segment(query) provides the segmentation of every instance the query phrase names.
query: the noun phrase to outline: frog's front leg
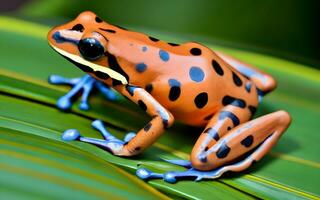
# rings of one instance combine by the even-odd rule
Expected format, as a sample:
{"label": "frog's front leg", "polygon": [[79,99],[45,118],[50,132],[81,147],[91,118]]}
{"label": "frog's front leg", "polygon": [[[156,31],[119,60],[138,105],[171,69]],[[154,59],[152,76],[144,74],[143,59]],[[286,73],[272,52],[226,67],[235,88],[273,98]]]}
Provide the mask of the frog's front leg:
{"label": "frog's front leg", "polygon": [[72,88],[68,93],[63,96],[59,98],[56,104],[58,108],[62,110],[66,110],[70,109],[72,105],[72,101],[76,95],[82,92],[81,103],[80,101],[79,108],[83,110],[87,110],[89,109],[88,98],[92,90],[96,89],[100,91],[107,99],[112,101],[117,99],[117,96],[115,92],[101,82],[95,79],[89,75],[86,75],[82,77],[72,78],[67,78],[57,75],[51,75],[48,80],[50,84],[65,85],[70,85],[73,87]]}
{"label": "frog's front leg", "polygon": [[[219,177],[224,173],[228,171],[238,172],[246,169],[253,163],[260,160],[276,143],[289,125],[291,120],[289,114],[284,111],[278,111],[242,124],[225,132],[222,137],[221,134],[217,128],[219,126],[208,127],[200,137],[193,150],[191,158],[192,167],[185,171],[168,172],[163,175],[154,173],[145,169],[140,169],[137,174],[142,178],[146,179],[151,178],[164,178],[165,181],[173,183],[180,179],[191,177],[195,178],[198,181],[204,178],[207,179],[214,179]],[[223,122],[234,121],[239,117],[232,113],[227,114],[223,111],[217,114],[220,119],[216,124],[226,124]],[[242,160],[238,159],[249,152],[252,152]],[[173,164],[181,164],[181,162],[174,161],[176,162]],[[217,133],[218,133],[221,138],[217,137]]]}
{"label": "frog's front leg", "polygon": [[151,116],[152,116],[152,120],[143,128],[139,131],[136,135],[132,134],[127,135],[124,141],[118,139],[113,136],[105,130],[102,126],[101,122],[97,121],[92,124],[97,129],[101,131],[105,139],[103,140],[92,138],[81,137],[77,131],[73,130],[68,130],[63,134],[62,139],[67,140],[79,140],[83,142],[90,143],[107,150],[116,155],[123,156],[130,156],[135,155],[141,152],[155,142],[162,133],[163,133],[164,129],[169,127],[174,123],[174,119],[170,112],[168,111],[162,106],[147,92],[143,89],[138,87],[130,86],[119,85],[114,87],[118,92],[122,94],[132,101],[137,104]]}

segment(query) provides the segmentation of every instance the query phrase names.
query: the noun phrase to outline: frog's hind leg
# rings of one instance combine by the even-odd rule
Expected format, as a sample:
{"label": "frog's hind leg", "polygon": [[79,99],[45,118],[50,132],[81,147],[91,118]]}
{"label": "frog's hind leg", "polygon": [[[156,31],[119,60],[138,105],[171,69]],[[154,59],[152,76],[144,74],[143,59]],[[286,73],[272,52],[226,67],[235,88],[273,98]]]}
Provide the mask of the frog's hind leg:
{"label": "frog's hind leg", "polygon": [[[289,114],[284,111],[278,111],[247,122],[232,129],[228,132],[211,147],[205,151],[198,151],[201,149],[196,147],[195,155],[202,155],[200,156],[195,156],[191,157],[191,162],[196,164],[191,168],[184,171],[167,172],[161,176],[148,170],[144,169],[137,171],[138,176],[145,179],[154,178],[162,178],[166,181],[172,183],[177,181],[177,179],[191,178],[195,178],[196,182],[202,179],[214,179],[219,177],[224,173],[228,171],[238,172],[247,169],[251,164],[260,160],[276,143],[289,125],[291,120]],[[252,152],[242,160],[238,160],[239,157],[243,157],[247,152]],[[211,165],[211,169],[207,167]],[[203,165],[200,164],[202,161]]]}
{"label": "frog's hind leg", "polygon": [[262,96],[267,93],[275,89],[276,87],[276,80],[270,75],[254,67],[235,58],[220,52],[214,52],[234,69],[235,69],[243,75],[250,79],[253,83],[257,86],[259,94]]}
{"label": "frog's hind leg", "polygon": [[58,99],[57,103],[57,107],[62,110],[67,110],[71,108],[72,104],[72,100],[75,96],[81,92],[82,92],[81,103],[80,101],[79,108],[83,110],[88,110],[89,108],[88,100],[89,96],[93,89],[97,88],[108,100],[116,100],[117,97],[115,91],[112,90],[101,82],[88,75],[86,75],[82,77],[69,79],[58,75],[51,75],[48,80],[50,84],[65,85],[71,85],[72,89],[66,94]]}

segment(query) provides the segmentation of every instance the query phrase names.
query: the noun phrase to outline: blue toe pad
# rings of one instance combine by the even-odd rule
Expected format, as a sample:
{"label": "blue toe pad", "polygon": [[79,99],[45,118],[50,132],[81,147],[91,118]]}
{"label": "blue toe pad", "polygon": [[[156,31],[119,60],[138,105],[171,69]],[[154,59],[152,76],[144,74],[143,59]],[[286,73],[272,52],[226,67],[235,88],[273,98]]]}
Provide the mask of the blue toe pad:
{"label": "blue toe pad", "polygon": [[80,138],[80,133],[75,129],[68,129],[70,130],[66,130],[62,135],[62,140],[66,141],[70,141],[77,140]]}

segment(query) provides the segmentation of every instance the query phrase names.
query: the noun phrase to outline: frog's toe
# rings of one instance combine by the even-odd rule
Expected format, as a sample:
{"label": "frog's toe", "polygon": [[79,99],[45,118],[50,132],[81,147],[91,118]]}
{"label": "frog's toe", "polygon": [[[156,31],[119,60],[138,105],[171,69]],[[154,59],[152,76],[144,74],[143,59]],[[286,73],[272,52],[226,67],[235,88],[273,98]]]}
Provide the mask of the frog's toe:
{"label": "frog's toe", "polygon": [[163,174],[157,173],[155,173],[148,169],[144,168],[141,168],[137,170],[136,173],[136,174],[140,179],[145,180],[155,179],[159,179],[163,178]]}
{"label": "frog's toe", "polygon": [[60,97],[56,103],[56,106],[61,110],[65,111],[70,109],[72,105],[71,99],[67,96],[64,96]]}
{"label": "frog's toe", "polygon": [[85,102],[81,102],[79,105],[79,108],[82,110],[89,110],[90,107],[87,101],[83,101]]}
{"label": "frog's toe", "polygon": [[81,137],[80,132],[75,129],[71,129],[67,130],[63,133],[61,139],[62,137],[62,140],[66,141],[70,141],[77,140]]}
{"label": "frog's toe", "polygon": [[59,75],[53,74],[48,77],[48,81],[50,84],[65,85],[75,85],[78,81],[79,83],[80,78],[79,77],[75,78],[67,78]]}

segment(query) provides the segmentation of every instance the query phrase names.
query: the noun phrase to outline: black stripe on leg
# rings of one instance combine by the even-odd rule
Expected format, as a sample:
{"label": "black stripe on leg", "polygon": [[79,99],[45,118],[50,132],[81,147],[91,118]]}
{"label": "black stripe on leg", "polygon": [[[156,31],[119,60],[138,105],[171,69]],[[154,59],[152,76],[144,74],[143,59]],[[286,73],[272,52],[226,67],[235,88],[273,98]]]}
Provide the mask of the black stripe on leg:
{"label": "black stripe on leg", "polygon": [[240,120],[239,119],[236,115],[229,111],[221,111],[219,115],[219,120],[225,120],[223,119],[227,118],[231,119],[234,125],[235,126],[236,126],[240,124]]}

